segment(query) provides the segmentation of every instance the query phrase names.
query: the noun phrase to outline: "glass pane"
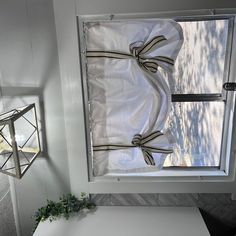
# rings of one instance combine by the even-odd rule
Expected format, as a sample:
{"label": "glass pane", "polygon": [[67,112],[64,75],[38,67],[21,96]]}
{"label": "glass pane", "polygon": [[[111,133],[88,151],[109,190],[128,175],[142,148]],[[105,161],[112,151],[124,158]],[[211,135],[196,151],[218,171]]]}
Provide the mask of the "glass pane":
{"label": "glass pane", "polygon": [[0,115],[0,120],[2,121],[11,119],[14,115],[18,113],[18,112],[15,108],[14,110],[4,113]]}
{"label": "glass pane", "polygon": [[1,126],[0,127],[0,152],[1,154],[4,153],[11,151],[12,151],[12,146],[11,148],[12,143],[12,139],[11,141],[9,126],[6,124]]}
{"label": "glass pane", "polygon": [[33,108],[19,118],[14,122],[15,130],[15,137],[17,142],[18,148],[18,154],[20,165],[22,166],[21,170],[22,169],[26,168],[29,163],[31,162],[34,157],[40,150],[39,145],[38,134],[36,125],[36,121],[35,117],[34,108]]}
{"label": "glass pane", "polygon": [[228,30],[228,19],[224,20],[216,20],[185,22],[179,22],[182,27],[184,36],[184,41],[181,49],[175,64],[175,71],[172,78],[168,78],[172,93],[221,93],[224,75],[224,71],[226,54]]}
{"label": "glass pane", "polygon": [[220,162],[221,141],[223,128],[224,108],[224,102],[186,102],[184,103],[172,103],[172,110],[165,127],[170,129],[174,137],[176,142],[173,154],[169,155],[165,162],[164,166],[190,166],[196,167],[209,166],[207,167],[219,166]]}

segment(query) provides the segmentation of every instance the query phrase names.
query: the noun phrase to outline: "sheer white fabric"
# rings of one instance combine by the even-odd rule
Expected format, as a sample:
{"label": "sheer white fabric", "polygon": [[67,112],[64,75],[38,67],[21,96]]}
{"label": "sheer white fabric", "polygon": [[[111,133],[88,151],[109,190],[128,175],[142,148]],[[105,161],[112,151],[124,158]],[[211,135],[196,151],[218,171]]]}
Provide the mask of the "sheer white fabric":
{"label": "sheer white fabric", "polygon": [[[159,70],[155,73],[148,72],[141,68],[135,59],[89,58],[87,58],[87,74],[89,94],[89,104],[91,133],[93,145],[111,144],[131,144],[134,134],[141,134],[145,135],[157,130],[162,130],[170,109],[171,95],[167,84],[164,77],[166,72]],[[167,40],[161,46],[148,56],[166,56],[175,59],[182,44],[182,34],[181,27],[175,22],[171,20],[164,20],[157,19],[153,20],[125,21],[90,22],[85,25],[86,44],[87,50],[93,51],[94,50],[117,51],[129,53],[129,47],[131,43],[141,41],[145,43],[150,40],[155,36],[164,35]],[[110,173],[123,173],[159,170],[163,165],[166,155],[158,153],[153,153],[153,157],[155,161],[155,166],[150,166],[145,163],[141,149],[137,147],[133,148],[111,151],[100,151],[92,153],[93,165],[93,175],[98,176]],[[170,148],[171,144],[168,135],[164,135],[152,141],[156,145],[161,148]]]}

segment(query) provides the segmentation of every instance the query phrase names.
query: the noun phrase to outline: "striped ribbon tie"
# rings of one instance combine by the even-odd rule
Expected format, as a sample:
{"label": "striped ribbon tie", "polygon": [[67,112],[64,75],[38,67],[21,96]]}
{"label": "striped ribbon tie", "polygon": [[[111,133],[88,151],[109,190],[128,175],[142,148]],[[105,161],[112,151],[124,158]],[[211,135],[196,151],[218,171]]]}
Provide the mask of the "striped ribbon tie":
{"label": "striped ribbon tie", "polygon": [[173,149],[160,148],[150,143],[155,139],[165,134],[159,131],[155,131],[145,136],[143,136],[139,134],[134,135],[131,145],[115,144],[95,145],[93,145],[93,151],[107,151],[118,150],[122,149],[135,148],[137,147],[141,149],[143,154],[144,159],[147,165],[151,165],[154,166],[155,164],[154,157],[153,159],[152,153],[159,153],[168,154],[173,153]]}
{"label": "striped ribbon tie", "polygon": [[149,41],[145,44],[141,41],[133,42],[135,43],[130,44],[129,49],[130,47],[130,53],[126,53],[117,51],[100,51],[94,50],[92,51],[88,50],[86,55],[88,58],[99,57],[109,58],[120,59],[126,59],[135,58],[139,66],[143,69],[150,72],[155,73],[157,72],[159,66],[163,67],[165,69],[166,67],[162,64],[167,64],[171,68],[174,64],[174,60],[168,57],[162,56],[160,56],[148,57],[148,55],[161,46],[161,43],[167,40],[163,35],[159,36],[156,36]]}

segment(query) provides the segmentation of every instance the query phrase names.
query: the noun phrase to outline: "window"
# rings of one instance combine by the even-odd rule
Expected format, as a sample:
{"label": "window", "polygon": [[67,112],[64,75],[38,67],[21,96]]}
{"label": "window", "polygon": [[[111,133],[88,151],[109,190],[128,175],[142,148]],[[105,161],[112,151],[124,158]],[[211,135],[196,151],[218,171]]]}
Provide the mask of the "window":
{"label": "window", "polygon": [[[151,172],[145,173],[139,172],[124,174],[126,173],[108,173],[105,177],[123,177],[142,176],[156,177],[167,176],[225,176],[229,175],[230,158],[232,155],[232,151],[231,147],[234,109],[235,105],[235,97],[234,93],[223,90],[223,84],[228,81],[232,82],[236,80],[233,76],[232,61],[232,45],[234,41],[234,24],[235,18],[232,16],[212,16],[180,17],[175,19],[181,26],[183,30],[184,42],[176,61],[174,76],[172,77],[163,71],[160,72],[167,77],[171,93],[172,105],[171,111],[165,124],[164,130],[170,129],[175,138],[174,152],[168,155],[165,160],[163,169],[158,172]],[[91,89],[87,80],[87,73],[90,73],[85,55],[82,55],[83,81],[87,134],[87,138],[89,158],[90,180],[102,179],[93,176],[92,150],[91,135],[91,128],[93,120],[89,116],[90,107],[95,105],[90,101]],[[97,20],[85,18],[81,20],[80,35],[81,50],[86,51],[86,30],[85,25],[88,21],[95,25]]]}
{"label": "window", "polygon": [[227,136],[226,134],[230,132],[227,121],[228,117],[227,113],[230,112],[226,108],[233,102],[229,92],[223,91],[223,84],[229,80],[229,65],[232,39],[233,23],[234,19],[232,17],[226,18],[215,18],[217,17],[194,19],[190,21],[186,20],[179,22],[183,30],[184,38],[184,42],[175,64],[175,70],[174,75],[169,82],[172,94],[172,110],[167,122],[166,126],[170,128],[176,138],[176,147],[174,153],[169,155],[165,162],[164,166],[175,167],[215,167],[213,168],[224,170],[226,163],[226,151],[225,146],[230,147],[230,143],[226,142]]}

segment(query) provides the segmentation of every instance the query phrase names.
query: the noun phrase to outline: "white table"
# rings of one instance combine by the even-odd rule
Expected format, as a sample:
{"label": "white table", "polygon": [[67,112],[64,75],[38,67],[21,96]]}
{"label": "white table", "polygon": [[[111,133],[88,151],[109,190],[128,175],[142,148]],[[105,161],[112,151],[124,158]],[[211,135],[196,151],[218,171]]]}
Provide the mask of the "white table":
{"label": "white table", "polygon": [[111,236],[169,236],[210,236],[208,231],[199,211],[197,207],[154,207],[124,206],[99,206],[94,212],[90,212],[86,215],[80,214],[72,217],[68,220],[62,218],[52,222],[46,221],[39,224],[33,236]]}

